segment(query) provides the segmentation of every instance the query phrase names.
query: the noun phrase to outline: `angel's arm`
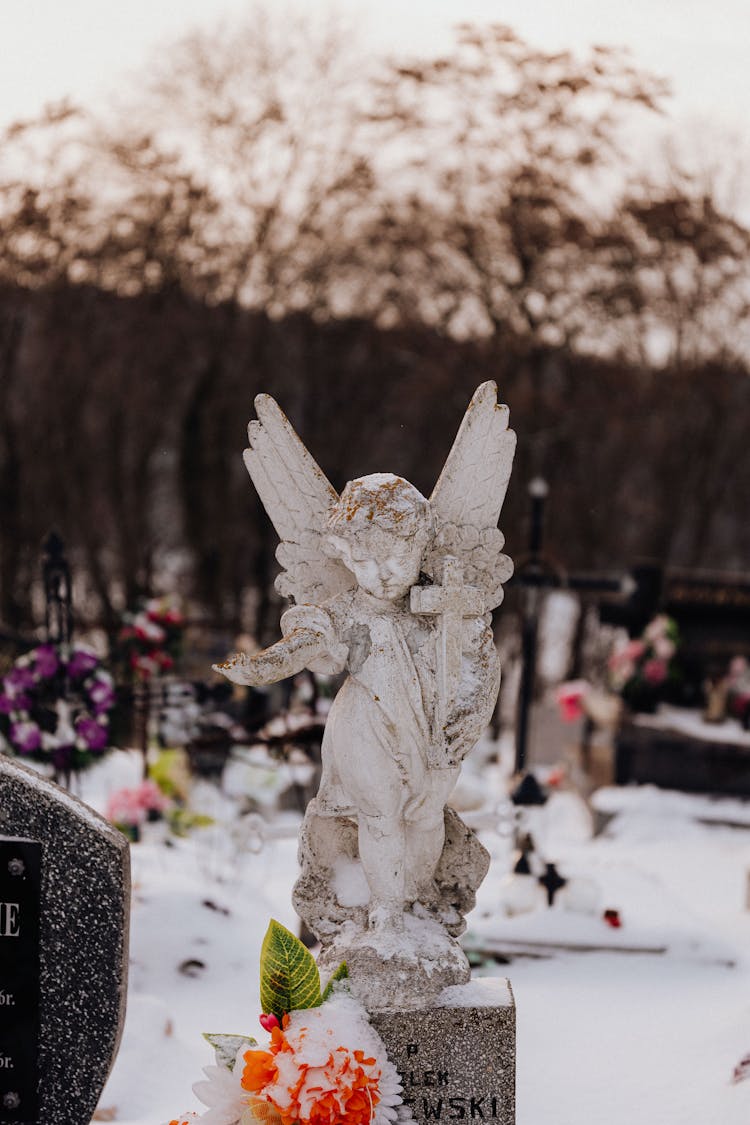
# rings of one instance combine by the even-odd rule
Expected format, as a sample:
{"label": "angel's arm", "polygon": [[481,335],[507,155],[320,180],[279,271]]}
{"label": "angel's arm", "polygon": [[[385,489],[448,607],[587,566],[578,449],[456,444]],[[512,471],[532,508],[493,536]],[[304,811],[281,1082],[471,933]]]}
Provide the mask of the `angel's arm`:
{"label": "angel's arm", "polygon": [[253,655],[238,653],[230,657],[224,662],[213,666],[215,670],[237,684],[256,686],[272,684],[297,673],[327,652],[326,638],[323,633],[308,628],[298,627],[267,648]]}
{"label": "angel's arm", "polygon": [[331,617],[323,608],[309,605],[293,606],[282,615],[281,624],[284,635],[278,642],[252,656],[242,653],[236,654],[223,663],[215,665],[214,669],[236,683],[254,686],[267,685],[296,674],[306,667],[333,672],[342,670],[348,653],[348,648],[337,641]]}

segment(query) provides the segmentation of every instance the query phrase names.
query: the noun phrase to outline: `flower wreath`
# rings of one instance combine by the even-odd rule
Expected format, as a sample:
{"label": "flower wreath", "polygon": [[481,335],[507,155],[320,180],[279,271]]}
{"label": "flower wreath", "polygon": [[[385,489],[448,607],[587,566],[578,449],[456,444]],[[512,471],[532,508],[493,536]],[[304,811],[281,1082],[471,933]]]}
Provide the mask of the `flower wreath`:
{"label": "flower wreath", "polygon": [[0,682],[0,726],[13,753],[51,764],[58,773],[84,769],[102,756],[109,747],[109,714],[115,702],[115,690],[111,676],[102,666],[97,654],[87,647],[48,643],[41,645],[20,657]]}
{"label": "flower wreath", "polygon": [[396,1069],[388,1059],[384,1043],[370,1023],[365,1009],[346,987],[346,964],[340,966],[323,991],[316,963],[301,941],[272,919],[261,950],[261,1026],[271,1037],[266,1049],[248,1036],[205,1034],[215,1051],[216,1065],[204,1068],[206,1079],[193,1085],[194,1094],[209,1108],[203,1114],[189,1113],[170,1121],[168,1125],[189,1125],[196,1120],[210,1125],[413,1125],[413,1117],[401,1098],[402,1089]]}
{"label": "flower wreath", "polygon": [[185,619],[176,602],[169,597],[149,599],[139,611],[124,614],[122,627],[118,633],[115,660],[122,665],[124,674],[137,681],[144,682],[171,670],[180,652],[185,623]]}

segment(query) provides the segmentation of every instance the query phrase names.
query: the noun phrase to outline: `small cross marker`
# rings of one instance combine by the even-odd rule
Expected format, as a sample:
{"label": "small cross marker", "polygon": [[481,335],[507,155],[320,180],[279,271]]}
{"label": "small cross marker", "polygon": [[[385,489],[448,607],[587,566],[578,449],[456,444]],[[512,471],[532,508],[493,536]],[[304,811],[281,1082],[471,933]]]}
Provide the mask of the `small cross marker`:
{"label": "small cross marker", "polygon": [[545,875],[539,877],[538,881],[545,889],[547,893],[548,905],[552,907],[556,893],[566,885],[568,880],[560,876],[553,863],[547,863]]}

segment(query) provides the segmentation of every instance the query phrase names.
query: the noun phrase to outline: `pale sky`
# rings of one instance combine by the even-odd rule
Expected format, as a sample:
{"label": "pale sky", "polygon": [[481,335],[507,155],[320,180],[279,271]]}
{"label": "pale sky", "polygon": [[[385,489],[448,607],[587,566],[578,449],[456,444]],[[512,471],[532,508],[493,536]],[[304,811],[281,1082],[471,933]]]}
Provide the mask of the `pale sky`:
{"label": "pale sky", "polygon": [[[543,47],[584,47],[595,42],[630,46],[638,63],[670,78],[675,90],[674,110],[679,118],[705,117],[727,127],[749,132],[750,104],[750,0],[338,0],[337,7],[355,18],[375,50],[381,46],[427,51],[446,45],[450,24],[462,19],[492,20],[509,23],[530,41]],[[145,63],[150,51],[191,26],[214,23],[220,17],[244,11],[251,0],[0,0],[0,125],[37,113],[45,103],[69,95],[87,105],[123,85],[124,77]],[[296,0],[302,7],[323,12],[327,0]]]}

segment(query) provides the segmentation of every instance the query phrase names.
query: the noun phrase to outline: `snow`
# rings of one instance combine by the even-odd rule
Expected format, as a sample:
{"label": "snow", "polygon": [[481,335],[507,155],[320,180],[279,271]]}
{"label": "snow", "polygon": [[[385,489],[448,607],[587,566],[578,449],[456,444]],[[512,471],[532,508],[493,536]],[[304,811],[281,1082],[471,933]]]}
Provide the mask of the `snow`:
{"label": "snow", "polygon": [[750,747],[750,731],[744,729],[737,719],[727,719],[719,723],[704,721],[698,712],[662,704],[658,708],[656,713],[636,715],[634,720],[637,725],[677,732],[697,739],[711,742],[728,743]]}
{"label": "snow", "polygon": [[485,978],[477,977],[466,983],[445,988],[440,994],[439,1003],[446,1007],[492,1007],[509,1006],[512,1002],[512,997],[507,978],[489,977]]}
{"label": "snow", "polygon": [[[565,894],[558,894],[553,907],[507,917],[501,905],[511,860],[507,828],[499,814],[501,793],[489,783],[481,837],[493,860],[470,921],[466,945],[487,955],[468,991],[478,1004],[487,993],[481,977],[507,975],[517,1002],[517,1125],[579,1125],[606,1120],[607,1125],[709,1125],[746,1125],[750,1118],[750,1081],[732,1085],[733,1068],[750,1049],[750,912],[746,907],[750,851],[750,802],[659,791],[651,787],[606,788],[593,795],[593,808],[614,817],[600,836],[583,840],[554,816],[544,835],[546,861],[554,861],[563,877],[597,890],[599,905],[595,913],[565,908]],[[268,824],[261,853],[235,850],[234,803],[207,785],[200,793],[202,808],[213,811],[218,825],[170,847],[149,841],[133,846],[133,892],[129,1005],[121,1050],[100,1105],[115,1108],[118,1125],[157,1125],[188,1109],[201,1110],[190,1089],[214,1058],[202,1031],[263,1036],[259,1027],[258,966],[261,942],[270,917],[295,930],[298,925],[289,899],[297,868],[294,820]],[[101,810],[111,789],[137,781],[138,757],[118,754],[85,777],[82,794]],[[604,907],[619,910],[623,927],[611,930],[601,918]],[[501,967],[488,956],[493,950],[512,955]],[[354,891],[353,872],[341,872],[341,886]],[[199,962],[181,973],[181,963]]]}
{"label": "snow", "polygon": [[361,862],[346,857],[341,855],[334,863],[334,871],[332,884],[336,898],[341,905],[347,907],[366,906],[369,901],[369,889]]}

